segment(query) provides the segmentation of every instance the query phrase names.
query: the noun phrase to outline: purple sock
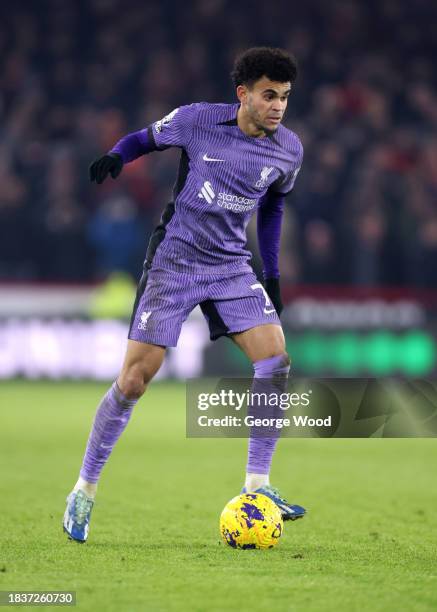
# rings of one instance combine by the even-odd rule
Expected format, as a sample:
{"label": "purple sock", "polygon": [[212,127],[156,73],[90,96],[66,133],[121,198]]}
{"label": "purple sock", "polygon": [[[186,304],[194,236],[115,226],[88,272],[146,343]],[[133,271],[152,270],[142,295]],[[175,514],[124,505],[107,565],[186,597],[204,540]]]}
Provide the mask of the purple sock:
{"label": "purple sock", "polygon": [[[254,379],[251,393],[264,393],[268,394],[285,392],[290,367],[288,355],[284,354],[262,360],[254,363]],[[246,473],[269,474],[273,454],[280,435],[280,428],[258,428],[250,432]],[[256,417],[276,417],[281,416],[281,409],[275,406],[263,405],[251,408],[248,412]]]}
{"label": "purple sock", "polygon": [[101,472],[109,457],[116,442],[127,425],[134,406],[138,400],[129,400],[122,394],[116,382],[115,382],[103,398],[97,410],[89,438],[80,473],[82,478],[91,483],[97,483]]}

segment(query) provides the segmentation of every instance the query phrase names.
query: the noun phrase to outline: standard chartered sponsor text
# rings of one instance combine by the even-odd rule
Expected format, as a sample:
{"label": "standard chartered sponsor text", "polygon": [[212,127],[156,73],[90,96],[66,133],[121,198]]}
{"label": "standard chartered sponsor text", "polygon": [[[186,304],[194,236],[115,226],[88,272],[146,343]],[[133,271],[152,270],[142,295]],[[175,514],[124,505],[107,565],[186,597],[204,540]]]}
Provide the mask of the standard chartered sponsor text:
{"label": "standard chartered sponsor text", "polygon": [[219,206],[237,212],[241,212],[250,210],[256,206],[258,199],[252,199],[241,196],[238,196],[234,194],[229,194],[222,192],[218,193],[218,198],[217,202]]}

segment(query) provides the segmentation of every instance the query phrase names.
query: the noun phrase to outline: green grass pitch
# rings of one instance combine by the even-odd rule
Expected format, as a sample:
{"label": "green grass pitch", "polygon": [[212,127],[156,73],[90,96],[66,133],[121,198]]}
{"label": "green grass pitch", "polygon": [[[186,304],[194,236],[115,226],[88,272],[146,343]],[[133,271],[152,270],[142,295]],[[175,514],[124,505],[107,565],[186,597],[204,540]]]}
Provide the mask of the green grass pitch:
{"label": "green grass pitch", "polygon": [[272,481],[291,500],[308,508],[308,517],[296,523],[286,523],[284,536],[276,549],[265,551],[235,551],[219,543],[218,518],[224,504],[241,490],[247,440],[185,439],[185,385],[174,383],[155,383],[143,398],[104,471],[92,519],[89,541],[83,545],[67,541],[60,527],[67,493],[75,482],[95,407],[106,388],[106,384],[1,382],[0,387],[0,457],[1,471],[0,590],[76,590],[78,610],[128,612],[189,610],[194,611],[274,610],[301,611],[421,611],[437,609],[437,444],[435,439],[409,440],[282,440],[273,464]]}

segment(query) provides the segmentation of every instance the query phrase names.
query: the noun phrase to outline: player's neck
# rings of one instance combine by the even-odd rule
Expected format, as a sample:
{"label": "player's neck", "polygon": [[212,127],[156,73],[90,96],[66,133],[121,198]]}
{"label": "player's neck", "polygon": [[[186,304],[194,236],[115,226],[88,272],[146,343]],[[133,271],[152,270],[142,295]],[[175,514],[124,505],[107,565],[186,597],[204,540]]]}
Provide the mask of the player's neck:
{"label": "player's neck", "polygon": [[255,125],[247,113],[245,113],[243,108],[244,107],[240,106],[237,113],[237,122],[238,126],[243,133],[248,136],[256,138],[264,137],[268,134],[264,130]]}

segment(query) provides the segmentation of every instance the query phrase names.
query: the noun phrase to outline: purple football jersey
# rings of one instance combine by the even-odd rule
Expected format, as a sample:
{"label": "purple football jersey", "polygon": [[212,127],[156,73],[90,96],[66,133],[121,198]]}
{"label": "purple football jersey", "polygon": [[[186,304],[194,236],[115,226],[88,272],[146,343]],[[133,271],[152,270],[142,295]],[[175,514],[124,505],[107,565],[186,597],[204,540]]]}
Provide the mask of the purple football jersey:
{"label": "purple football jersey", "polygon": [[246,136],[237,125],[238,104],[196,103],[178,108],[165,117],[137,134],[154,143],[154,148],[161,150],[174,146],[182,149],[180,168],[174,191],[174,203],[168,206],[149,244],[147,261],[155,267],[199,274],[214,274],[250,271],[249,261],[252,255],[246,248],[246,226],[268,189],[277,193],[286,194],[291,190],[302,162],[303,148],[297,134],[281,125],[272,135],[259,138]]}

